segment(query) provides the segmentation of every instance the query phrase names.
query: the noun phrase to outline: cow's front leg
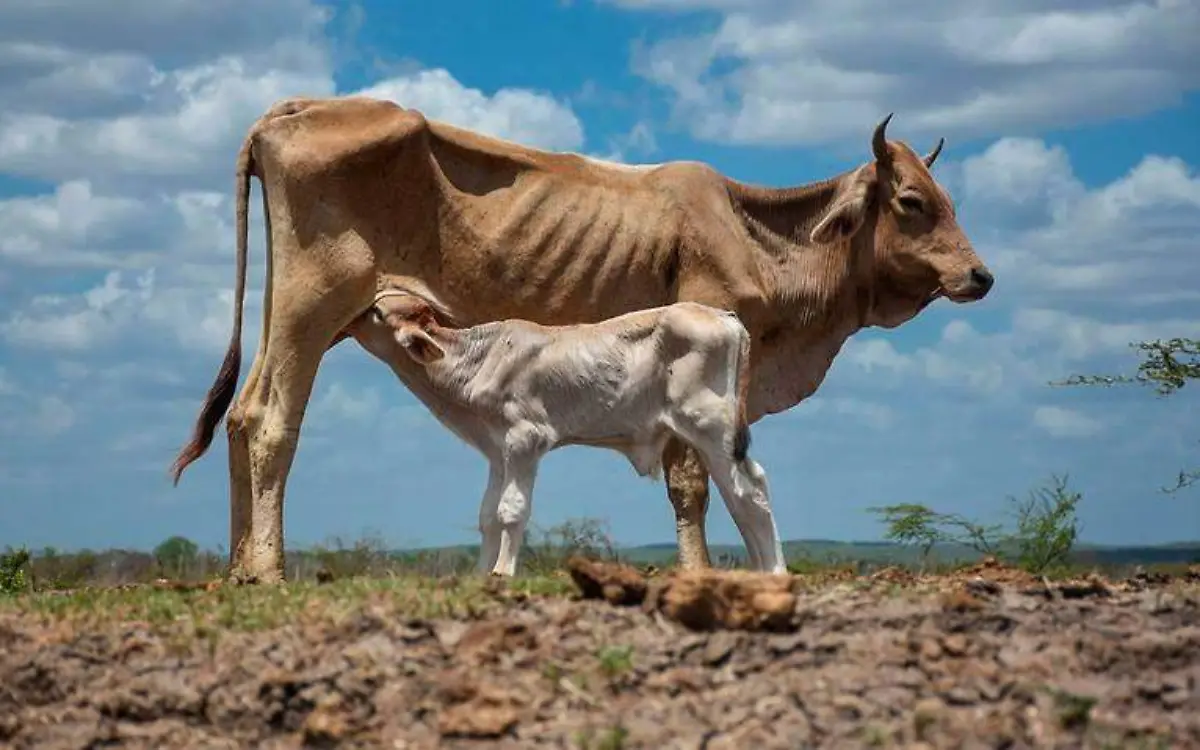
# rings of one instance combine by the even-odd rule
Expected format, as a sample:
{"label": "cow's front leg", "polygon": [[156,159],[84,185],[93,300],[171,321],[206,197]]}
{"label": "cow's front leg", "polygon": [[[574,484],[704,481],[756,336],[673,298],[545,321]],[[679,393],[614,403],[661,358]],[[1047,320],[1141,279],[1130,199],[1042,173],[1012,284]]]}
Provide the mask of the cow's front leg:
{"label": "cow's front leg", "polygon": [[709,503],[708,472],[698,452],[694,448],[673,436],[668,442],[663,455],[663,463],[669,498],[675,512],[678,550],[678,566],[686,570],[703,569],[711,566],[705,531],[705,519]]}

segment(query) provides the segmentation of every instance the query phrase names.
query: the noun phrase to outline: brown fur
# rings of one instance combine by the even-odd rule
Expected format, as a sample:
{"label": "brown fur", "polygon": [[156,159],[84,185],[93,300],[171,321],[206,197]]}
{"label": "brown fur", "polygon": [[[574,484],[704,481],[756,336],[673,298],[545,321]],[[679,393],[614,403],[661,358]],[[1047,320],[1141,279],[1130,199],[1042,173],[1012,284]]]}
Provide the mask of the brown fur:
{"label": "brown fur", "polygon": [[[910,319],[939,295],[965,303],[988,292],[969,272],[986,273],[958,226],[949,197],[927,170],[937,152],[924,160],[904,144],[885,141],[881,125],[872,141],[873,161],[851,172],[807,186],[777,189],[742,184],[696,162],[671,162],[640,172],[570,154],[546,153],[437,122],[394,104],[362,97],[282,100],[252,125],[237,161],[237,269],[233,333],[227,353],[188,442],[171,468],[174,478],[206,451],[220,416],[231,402],[239,365],[246,259],[247,199],[251,174],[262,181],[268,240],[263,329],[257,353],[237,402],[229,411],[232,562],[267,580],[281,578],[283,490],[319,360],[349,322],[369,306],[382,275],[401,274],[420,279],[464,326],[511,317],[549,325],[591,322],[681,299],[736,311],[751,335],[750,384],[745,398],[747,423],[794,405],[815,391],[844,340],[865,325],[892,327]],[[669,446],[665,456],[670,496],[675,503],[682,565],[694,568],[707,560],[702,524],[708,496],[701,463],[679,446]],[[922,210],[907,209],[900,199],[918,200]]]}

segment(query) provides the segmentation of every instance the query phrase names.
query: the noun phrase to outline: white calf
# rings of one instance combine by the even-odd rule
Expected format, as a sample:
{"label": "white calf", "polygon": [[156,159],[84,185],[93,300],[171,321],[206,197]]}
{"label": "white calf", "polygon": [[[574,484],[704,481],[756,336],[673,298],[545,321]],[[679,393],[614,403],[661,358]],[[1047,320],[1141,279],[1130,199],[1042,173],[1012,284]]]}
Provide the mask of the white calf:
{"label": "white calf", "polygon": [[342,337],[352,336],[364,349],[388,365],[446,427],[485,456],[490,464],[489,482],[480,508],[480,569],[503,575],[514,575],[523,534],[531,513],[531,497],[540,458],[561,445],[584,444],[623,452],[640,476],[661,477],[663,449],[672,433],[700,452],[744,541],[752,568],[776,573],[785,571],[782,549],[770,506],[767,479],[761,467],[747,456],[749,433],[745,418],[749,337],[736,315],[689,301],[631,313],[593,324],[548,327],[522,320],[507,320],[458,329],[443,326],[438,318],[450,319],[444,306],[421,285],[393,281],[377,294],[374,306],[348,326]]}

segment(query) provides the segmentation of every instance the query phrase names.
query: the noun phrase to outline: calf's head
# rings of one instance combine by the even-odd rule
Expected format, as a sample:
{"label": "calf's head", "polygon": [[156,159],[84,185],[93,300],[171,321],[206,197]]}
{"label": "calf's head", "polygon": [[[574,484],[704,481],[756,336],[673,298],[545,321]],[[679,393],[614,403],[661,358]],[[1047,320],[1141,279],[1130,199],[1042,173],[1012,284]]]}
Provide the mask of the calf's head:
{"label": "calf's head", "polygon": [[866,324],[892,328],[913,317],[928,304],[943,296],[958,304],[982,300],[992,288],[994,277],[977,255],[957,221],[955,208],[948,192],[933,178],[930,169],[945,143],[943,138],[927,156],[921,157],[904,143],[890,142],[885,137],[890,114],[876,127],[872,140],[873,162],[859,169],[841,189],[828,210],[811,231],[811,240],[822,244],[850,239],[855,250],[864,250],[871,256],[860,266],[871,289],[872,302]]}
{"label": "calf's head", "polygon": [[377,357],[394,364],[397,358],[406,356],[422,365],[429,365],[445,356],[445,351],[432,335],[439,329],[433,309],[429,303],[415,294],[399,291],[385,291],[378,294],[372,307],[349,326],[348,331],[361,345]]}

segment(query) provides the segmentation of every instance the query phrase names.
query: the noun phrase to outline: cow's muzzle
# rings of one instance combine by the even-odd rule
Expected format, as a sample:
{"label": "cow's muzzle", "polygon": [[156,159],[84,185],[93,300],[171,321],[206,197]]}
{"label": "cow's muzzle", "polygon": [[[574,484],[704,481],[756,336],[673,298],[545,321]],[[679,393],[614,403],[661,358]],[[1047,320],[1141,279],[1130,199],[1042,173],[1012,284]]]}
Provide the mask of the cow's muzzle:
{"label": "cow's muzzle", "polygon": [[946,295],[952,302],[961,303],[983,300],[994,286],[994,276],[985,266],[979,265],[971,269],[965,274],[960,283],[951,288],[946,288]]}

